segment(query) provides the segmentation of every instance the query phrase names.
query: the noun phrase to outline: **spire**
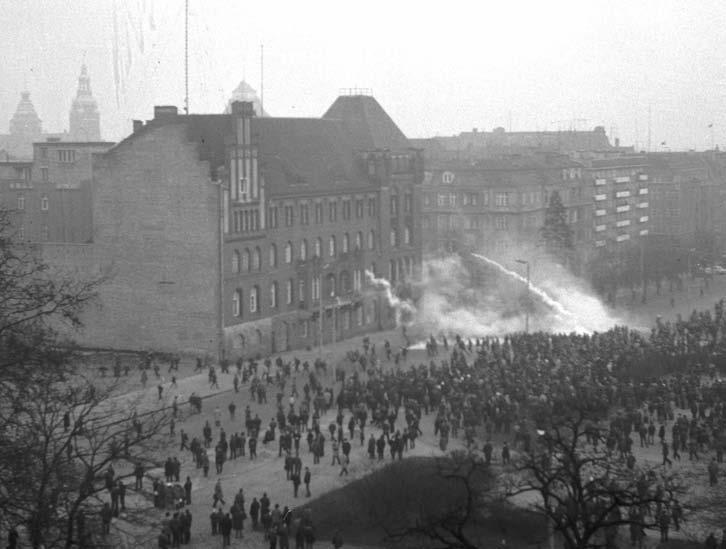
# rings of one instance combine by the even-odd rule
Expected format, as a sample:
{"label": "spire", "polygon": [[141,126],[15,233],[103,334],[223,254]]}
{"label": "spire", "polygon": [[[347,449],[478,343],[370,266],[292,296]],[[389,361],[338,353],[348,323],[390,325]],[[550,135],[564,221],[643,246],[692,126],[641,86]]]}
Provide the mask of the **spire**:
{"label": "spire", "polygon": [[81,73],[78,80],[78,84],[77,97],[86,96],[91,96],[90,79],[87,74],[87,68],[85,64],[83,64],[81,69]]}
{"label": "spire", "polygon": [[40,139],[42,131],[42,123],[30,98],[30,92],[26,90],[21,92],[21,99],[11,120],[9,125],[10,139],[8,145],[10,152],[19,157],[28,157],[32,155],[32,143]]}
{"label": "spire", "polygon": [[72,104],[69,120],[70,124],[70,139],[78,141],[101,141],[100,128],[100,116],[96,101],[92,96],[90,80],[85,62],[81,68],[81,72],[78,81],[78,87],[76,96]]}

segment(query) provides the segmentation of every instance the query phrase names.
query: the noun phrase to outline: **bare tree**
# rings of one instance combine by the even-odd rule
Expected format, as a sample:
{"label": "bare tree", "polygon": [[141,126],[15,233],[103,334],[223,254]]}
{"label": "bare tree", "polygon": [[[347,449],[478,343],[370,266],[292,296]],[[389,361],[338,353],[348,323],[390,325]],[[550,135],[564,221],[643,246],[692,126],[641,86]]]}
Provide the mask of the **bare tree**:
{"label": "bare tree", "polygon": [[141,410],[133,399],[121,396],[112,381],[101,388],[83,374],[71,341],[60,336],[57,329],[61,323],[73,328],[80,326],[82,310],[92,301],[102,278],[77,279],[53,269],[43,262],[40,249],[15,238],[12,213],[0,209],[0,529],[23,524],[34,547],[70,547],[78,541],[74,528],[82,508],[99,501],[104,489],[103,472],[111,465],[123,461],[146,461],[169,419],[167,410]]}
{"label": "bare tree", "polygon": [[615,455],[607,446],[608,431],[594,423],[590,414],[574,406],[567,416],[551,421],[549,428],[538,431],[539,438],[529,451],[520,454],[515,463],[515,470],[507,479],[507,493],[511,496],[531,496],[533,507],[547,519],[554,530],[561,536],[566,549],[578,549],[613,547],[620,526],[628,526],[637,539],[646,528],[658,528],[661,516],[677,499],[682,490],[677,478],[661,468],[628,466],[626,456]]}
{"label": "bare tree", "polygon": [[483,539],[486,520],[490,505],[502,501],[492,489],[495,484],[490,468],[481,456],[471,452],[455,451],[448,455],[431,459],[413,459],[406,462],[389,464],[386,468],[358,481],[355,496],[355,508],[366,510],[370,524],[381,530],[387,544],[408,547],[451,549],[473,549],[488,545]]}

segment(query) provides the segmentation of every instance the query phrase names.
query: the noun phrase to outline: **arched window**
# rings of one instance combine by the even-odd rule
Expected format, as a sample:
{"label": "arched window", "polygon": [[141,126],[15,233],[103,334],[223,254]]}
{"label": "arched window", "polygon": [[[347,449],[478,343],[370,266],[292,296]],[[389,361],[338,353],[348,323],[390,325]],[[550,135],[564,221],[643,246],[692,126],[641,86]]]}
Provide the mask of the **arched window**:
{"label": "arched window", "polygon": [[235,318],[241,316],[241,310],[242,294],[241,290],[236,290],[233,295],[232,300],[232,314]]}
{"label": "arched window", "polygon": [[285,263],[290,264],[292,261],[293,252],[292,249],[292,244],[291,242],[287,242],[285,246],[285,253],[284,251],[285,259]]}
{"label": "arched window", "polygon": [[336,279],[335,274],[331,273],[326,276],[326,294],[331,297],[334,297],[336,294]]}
{"label": "arched window", "polygon": [[250,291],[250,301],[249,299],[250,307],[250,312],[253,313],[258,312],[259,308],[259,290],[258,286],[253,286]]}
{"label": "arched window", "polygon": [[406,257],[405,260],[405,268],[407,276],[411,277],[412,273],[412,265],[413,261],[410,257]]}
{"label": "arched window", "polygon": [[307,240],[303,239],[300,243],[299,259],[302,261],[306,261],[307,260],[308,252],[308,245]]}
{"label": "arched window", "polygon": [[371,251],[375,249],[375,234],[374,230],[371,230],[368,234],[368,247]]}
{"label": "arched window", "polygon": [[336,239],[334,235],[331,235],[329,239],[329,256],[331,257],[335,257],[336,253]]}
{"label": "arched window", "polygon": [[397,244],[397,232],[395,228],[392,228],[390,232],[390,245],[394,248]]}
{"label": "arched window", "polygon": [[320,258],[322,254],[322,239],[319,237],[315,239],[314,248],[314,257]]}
{"label": "arched window", "polygon": [[404,229],[404,241],[406,245],[410,245],[411,243],[411,233],[410,229],[407,225]]}
{"label": "arched window", "polygon": [[350,242],[349,241],[349,235],[350,234],[346,233],[343,235],[342,244],[342,253],[348,253],[349,251],[349,246]]}
{"label": "arched window", "polygon": [[252,270],[256,270],[256,271],[261,269],[261,251],[259,247],[256,247],[253,254]]}
{"label": "arched window", "polygon": [[400,280],[405,280],[405,275],[404,264],[403,259],[399,258],[397,264],[397,275]]}
{"label": "arched window", "polygon": [[278,304],[278,286],[277,282],[272,282],[272,283],[270,287],[270,304],[271,308],[276,308]]}
{"label": "arched window", "polygon": [[240,255],[239,251],[235,250],[234,251],[232,255],[232,272],[235,273],[239,273],[240,271]]}
{"label": "arched window", "polygon": [[275,244],[274,243],[270,245],[269,254],[269,264],[271,268],[276,268],[277,266],[277,248]]}
{"label": "arched window", "polygon": [[350,291],[350,277],[347,271],[343,271],[340,276],[340,289],[341,293],[345,293]]}
{"label": "arched window", "polygon": [[294,297],[293,293],[294,291],[294,283],[293,279],[288,279],[286,285],[286,304],[288,305],[292,304]]}
{"label": "arched window", "polygon": [[356,235],[355,242],[355,249],[357,250],[361,250],[363,245],[363,237],[362,232],[358,231]]}
{"label": "arched window", "polygon": [[396,281],[396,261],[394,260],[390,260],[389,265],[389,279],[392,283]]}
{"label": "arched window", "polygon": [[245,249],[242,254],[242,259],[241,270],[245,272],[249,271],[250,269],[250,253],[248,249]]}
{"label": "arched window", "polygon": [[311,282],[311,298],[314,300],[318,300],[320,297],[320,276],[313,276]]}

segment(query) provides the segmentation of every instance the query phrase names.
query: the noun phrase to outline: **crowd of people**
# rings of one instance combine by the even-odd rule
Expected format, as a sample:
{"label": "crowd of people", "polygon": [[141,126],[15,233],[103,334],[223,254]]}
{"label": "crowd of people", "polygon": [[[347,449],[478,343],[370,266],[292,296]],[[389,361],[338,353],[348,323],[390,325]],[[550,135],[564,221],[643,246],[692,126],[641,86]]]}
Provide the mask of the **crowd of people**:
{"label": "crowd of people", "polygon": [[[401,459],[422,435],[422,416],[433,416],[433,433],[442,451],[447,451],[450,436],[471,447],[477,445],[491,462],[500,454],[503,465],[510,461],[510,452],[529,447],[537,429],[547,428],[548,419],[573,409],[602,410],[607,418],[608,446],[622,459],[634,462],[634,445],[645,448],[658,443],[661,447],[664,467],[672,466],[672,458],[706,462],[710,485],[718,483],[726,440],[726,384],[717,377],[726,357],[726,316],[723,299],[711,311],[695,312],[688,318],[669,322],[658,321],[648,334],[620,326],[595,334],[516,333],[503,337],[431,337],[425,342],[426,358],[420,361],[407,346],[396,349],[387,341],[379,348],[367,338],[329,373],[325,361],[243,360],[220,363],[221,372],[232,376],[236,400],[244,384],[250,389],[242,421],[236,421],[237,405],[233,400],[227,409],[234,431],[227,435],[218,407],[197,437],[181,431],[180,452],[188,451],[194,466],[209,475],[209,454],[213,455],[218,476],[228,460],[257,459],[258,443],[273,451],[284,469],[294,499],[301,485],[305,484],[305,496],[310,497],[311,466],[325,463],[326,448],[329,444],[330,466],[340,468],[339,475],[347,475],[355,444],[361,448],[357,459],[384,460],[387,452],[391,459]],[[247,509],[241,489],[226,512],[221,485],[217,482],[213,499],[212,534],[221,536],[227,546],[232,532],[241,537],[245,518],[250,517],[253,529],[264,531],[272,546],[287,547],[291,536],[298,547],[309,547],[314,539],[311,516],[271,505],[266,494],[253,500]],[[185,513],[178,509],[179,534],[174,536],[174,516],[165,525],[166,546],[184,542],[183,526]],[[164,468],[168,482],[179,482],[178,460],[170,458]],[[197,371],[208,368],[210,387],[218,386],[219,378],[215,367],[198,360]],[[260,406],[268,405],[268,392],[275,412],[265,426],[259,415]],[[332,410],[335,418],[323,425],[323,418]],[[678,521],[677,510],[669,515],[669,522]],[[182,494],[185,505],[191,498]]]}

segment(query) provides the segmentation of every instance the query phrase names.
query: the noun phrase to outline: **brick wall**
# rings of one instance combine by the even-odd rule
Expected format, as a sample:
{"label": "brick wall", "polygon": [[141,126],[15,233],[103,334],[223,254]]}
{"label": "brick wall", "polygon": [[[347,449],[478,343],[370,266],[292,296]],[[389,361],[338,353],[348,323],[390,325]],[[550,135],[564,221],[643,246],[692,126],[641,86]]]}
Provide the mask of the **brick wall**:
{"label": "brick wall", "polygon": [[89,308],[84,318],[85,328],[76,338],[84,345],[110,348],[216,352],[218,345],[217,313],[218,289],[217,247],[218,187],[210,181],[208,164],[199,161],[195,146],[186,141],[184,124],[171,124],[149,129],[125,141],[104,155],[97,157],[94,169],[93,220],[93,244],[86,247],[60,246],[49,247],[48,257],[55,256],[54,263],[81,263],[81,252],[90,272],[108,272],[109,280],[100,287],[97,306]]}

